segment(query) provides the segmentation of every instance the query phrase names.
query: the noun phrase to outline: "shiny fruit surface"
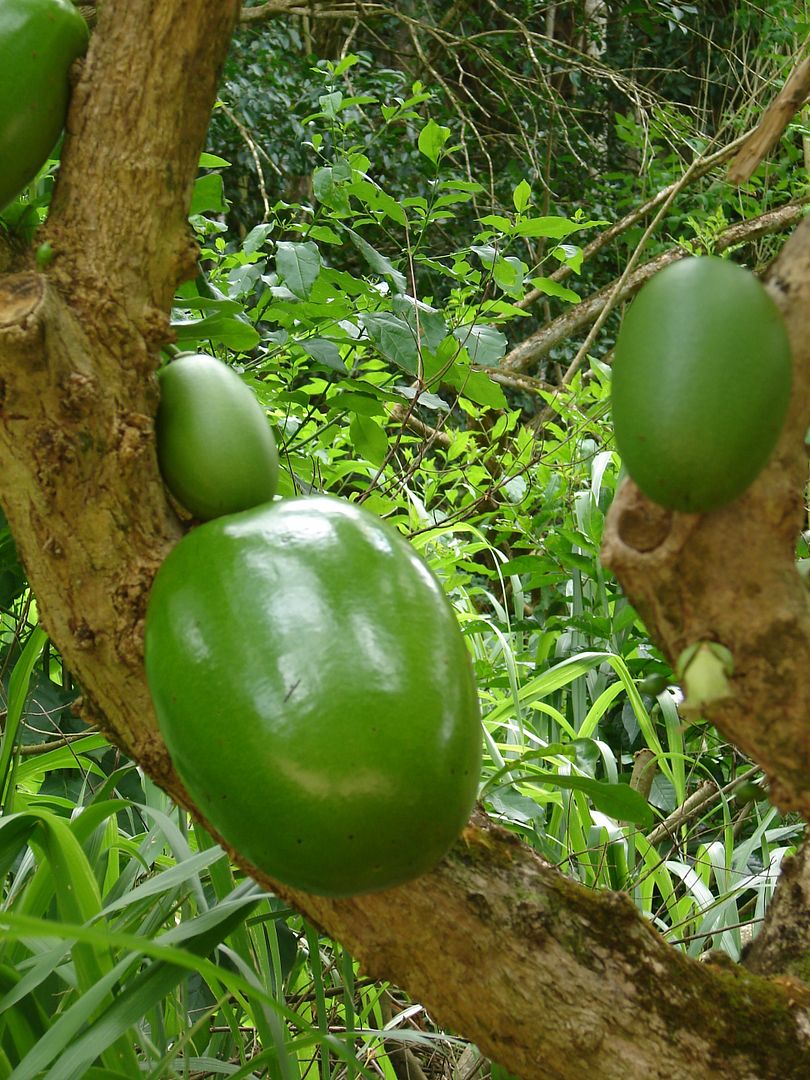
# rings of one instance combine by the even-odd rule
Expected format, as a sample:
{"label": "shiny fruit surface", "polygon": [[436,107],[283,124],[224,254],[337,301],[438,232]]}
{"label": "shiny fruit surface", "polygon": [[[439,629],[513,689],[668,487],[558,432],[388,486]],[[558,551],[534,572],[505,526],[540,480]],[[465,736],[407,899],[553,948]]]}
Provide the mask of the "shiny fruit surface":
{"label": "shiny fruit surface", "polygon": [[465,825],[474,804],[481,763],[481,728],[475,681],[467,648],[440,584],[407,541],[373,515],[341,499],[319,496],[287,500],[213,521],[194,529],[173,549],[158,572],[149,601],[146,629],[146,668],[158,722],[179,775],[205,817],[233,847],[276,880],[315,894],[343,896],[392,887],[429,870],[449,849]]}
{"label": "shiny fruit surface", "polygon": [[654,276],[642,289],[626,314],[616,343],[612,392],[613,423],[617,447],[629,474],[647,496],[661,506],[677,511],[708,512],[732,501],[748,487],[764,467],[782,430],[790,399],[792,372],[790,349],[784,324],[775,303],[754,275],[730,261],[714,257],[690,257],[674,262]]}
{"label": "shiny fruit surface", "polygon": [[70,92],[69,69],[72,63],[86,51],[88,39],[87,24],[74,5],[67,0],[0,0],[0,211],[34,178],[49,156],[65,124]]}
{"label": "shiny fruit surface", "polygon": [[156,422],[158,457],[164,481],[174,496],[196,519],[207,520],[269,502],[275,494],[278,475],[278,457],[274,438],[265,412],[250,389],[230,367],[205,353],[181,356],[159,371],[161,397]]}

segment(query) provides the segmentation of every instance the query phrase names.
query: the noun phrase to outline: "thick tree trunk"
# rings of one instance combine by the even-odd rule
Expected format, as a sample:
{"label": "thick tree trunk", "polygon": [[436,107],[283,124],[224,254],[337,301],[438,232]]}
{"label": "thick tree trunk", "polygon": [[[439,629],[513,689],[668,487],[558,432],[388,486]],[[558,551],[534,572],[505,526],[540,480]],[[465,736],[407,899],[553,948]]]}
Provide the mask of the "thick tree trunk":
{"label": "thick tree trunk", "polygon": [[[157,348],[168,335],[167,313],[176,283],[194,267],[184,214],[238,0],[106,0],[72,110],[60,181],[47,233],[57,255],[45,274],[34,273],[29,255],[17,259],[0,280],[0,495],[21,549],[46,627],[84,688],[86,712],[181,803],[189,806],[156,730],[142,667],[142,629],[146,597],[154,571],[182,530],[164,500],[153,445]],[[761,977],[739,968],[696,963],[664,944],[623,895],[591,892],[549,868],[536,854],[484,820],[476,820],[440,868],[411,885],[373,896],[335,902],[278,890],[355,953],[369,972],[404,986],[435,1014],[521,1077],[606,1080],[798,1080],[810,1074],[810,992],[802,983]],[[805,805],[807,746],[798,726],[806,659],[805,599],[787,554],[798,517],[801,462],[792,438],[779,451],[790,476],[757,493],[743,508],[744,544],[733,513],[722,517],[723,550],[711,547],[712,519],[659,522],[636,496],[622,495],[614,518],[614,562],[649,559],[637,579],[626,572],[657,632],[674,649],[698,631],[729,643],[750,683],[740,687],[741,713],[753,705],[764,734],[736,712],[723,713],[723,725],[782,774],[780,794],[789,805]],[[708,625],[668,569],[667,558],[679,557],[694,580],[701,554],[708,551],[726,567],[735,546],[753,561],[741,584],[753,610],[738,638],[726,612],[740,613],[739,590],[722,584]],[[804,311],[805,248],[798,244],[782,275]],[[650,597],[645,575],[664,582],[666,610]],[[807,400],[800,392],[790,430],[797,436]],[[786,710],[785,731],[778,731],[772,705]],[[762,627],[761,657],[754,655],[754,623]],[[679,553],[703,534],[692,561]],[[767,635],[781,634],[778,653]]]}

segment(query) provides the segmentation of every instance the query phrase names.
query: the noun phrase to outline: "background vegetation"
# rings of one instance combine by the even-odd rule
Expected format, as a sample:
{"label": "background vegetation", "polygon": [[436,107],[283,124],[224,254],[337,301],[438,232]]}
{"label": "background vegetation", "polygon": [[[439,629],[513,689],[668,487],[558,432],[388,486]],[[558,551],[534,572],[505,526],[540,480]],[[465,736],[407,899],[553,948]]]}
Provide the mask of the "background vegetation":
{"label": "background vegetation", "polygon": [[[621,475],[608,421],[610,352],[620,309],[603,306],[578,322],[576,308],[626,271],[674,247],[727,253],[757,271],[767,265],[807,197],[808,128],[794,122],[772,159],[740,190],[700,163],[745,131],[781,83],[808,31],[802,4],[729,2],[710,6],[660,2],[446,5],[416,0],[392,10],[377,4],[247,21],[235,37],[190,214],[201,248],[198,278],[178,291],[173,318],[179,348],[213,352],[236,366],[268,411],[283,453],[282,496],[323,489],[361,502],[411,536],[450,594],[475,661],[487,744],[480,796],[488,812],[565,872],[594,888],[623,889],[671,943],[694,957],[718,948],[735,960],[760,923],[781,864],[804,826],[772,809],[755,770],[710,727],[682,719],[671,673],[598,556],[604,516]],[[0,532],[0,659],[4,716],[0,755],[2,905],[12,931],[0,944],[0,1077],[153,1076],[504,1077],[473,1048],[437,1029],[419,1003],[364,977],[350,955],[229,866],[219,849],[113,748],[72,716],[77,691],[40,625],[8,528]],[[46,215],[56,161],[6,216],[8,228],[30,229]],[[541,340],[527,362],[522,342]]]}

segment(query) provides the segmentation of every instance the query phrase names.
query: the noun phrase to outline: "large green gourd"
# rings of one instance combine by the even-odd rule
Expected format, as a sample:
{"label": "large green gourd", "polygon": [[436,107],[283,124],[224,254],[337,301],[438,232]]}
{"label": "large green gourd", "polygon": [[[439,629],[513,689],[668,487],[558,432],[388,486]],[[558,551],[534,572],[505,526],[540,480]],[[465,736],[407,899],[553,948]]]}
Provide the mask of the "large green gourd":
{"label": "large green gourd", "polygon": [[737,498],[762,470],[774,448],[785,421],[791,392],[792,362],[786,331],[778,308],[756,277],[736,264],[716,257],[689,257],[668,266],[646,284],[626,314],[616,343],[612,391],[613,424],[618,450],[631,477],[651,500],[666,508],[688,512],[709,512]]}
{"label": "large green gourd", "polygon": [[48,158],[64,126],[70,93],[68,74],[70,66],[87,48],[88,26],[70,0],[0,0],[0,209],[6,206],[36,175]]}
{"label": "large green gourd", "polygon": [[147,674],[158,722],[177,771],[203,815],[232,846],[278,881],[318,894],[341,896],[388,888],[427,871],[442,857],[463,829],[474,804],[481,763],[481,729],[475,682],[467,648],[441,586],[407,541],[373,515],[343,500],[322,496],[293,499],[214,520],[193,530],[173,549],[157,574],[148,605],[145,648]]}

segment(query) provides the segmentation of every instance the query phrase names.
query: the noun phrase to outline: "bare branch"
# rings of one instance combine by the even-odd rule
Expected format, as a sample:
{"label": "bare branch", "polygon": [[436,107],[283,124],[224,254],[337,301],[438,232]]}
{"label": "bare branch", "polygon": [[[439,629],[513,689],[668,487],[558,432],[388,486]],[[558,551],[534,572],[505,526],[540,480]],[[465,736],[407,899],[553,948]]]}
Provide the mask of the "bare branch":
{"label": "bare branch", "polygon": [[304,16],[320,18],[347,18],[371,13],[379,6],[362,0],[343,2],[339,0],[327,6],[319,3],[302,2],[302,0],[269,0],[269,2],[252,7],[243,7],[240,16],[240,23],[251,24],[286,16]]}
{"label": "bare branch", "polygon": [[756,128],[747,137],[728,171],[728,182],[739,186],[748,181],[760,163],[770,152],[779,140],[788,124],[810,96],[810,56],[795,67],[782,89],[766,110]]}
{"label": "bare branch", "polygon": [[[620,289],[616,290],[616,283],[611,283],[567,310],[512,349],[501,361],[500,369],[511,372],[523,371],[546,357],[554,347],[575,336],[598,319],[609,303],[613,305],[629,300],[652,275],[669,263],[685,256],[687,252],[678,247],[664,252],[638,267],[628,275]],[[810,195],[745,222],[738,223],[723,231],[716,240],[714,250],[719,253],[731,247],[754,240],[759,237],[791,228],[805,215]],[[565,378],[569,382],[574,372],[567,372]]]}

